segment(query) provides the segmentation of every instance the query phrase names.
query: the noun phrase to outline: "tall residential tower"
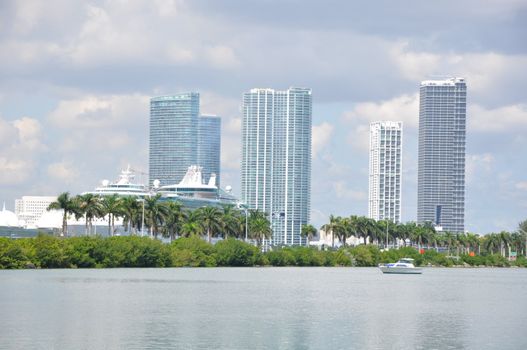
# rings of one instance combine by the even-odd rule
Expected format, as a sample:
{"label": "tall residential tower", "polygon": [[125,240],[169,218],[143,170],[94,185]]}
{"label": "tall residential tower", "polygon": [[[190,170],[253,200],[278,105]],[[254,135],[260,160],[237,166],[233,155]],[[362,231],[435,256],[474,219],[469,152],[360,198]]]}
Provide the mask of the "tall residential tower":
{"label": "tall residential tower", "polygon": [[210,115],[203,115],[198,118],[198,137],[197,164],[203,168],[202,173],[203,178],[207,182],[212,173],[216,174],[216,185],[220,186],[220,167],[221,133],[221,117]]}
{"label": "tall residential tower", "polygon": [[465,176],[466,103],[466,84],[464,78],[450,78],[452,79],[422,81],[420,89],[419,136],[417,222],[421,223],[430,222],[445,231],[458,232],[464,232]]}
{"label": "tall residential tower", "polygon": [[292,87],[285,91],[278,91],[271,89],[253,89],[243,95],[242,154],[241,170],[242,200],[252,209],[258,209],[268,214],[272,225],[273,234],[272,243],[276,245],[298,245],[306,242],[301,236],[301,227],[309,222],[310,210],[311,148],[312,98],[310,89]]}
{"label": "tall residential tower", "polygon": [[198,165],[202,167],[202,173],[204,181],[208,181],[212,173],[216,173],[216,183],[219,187],[220,171],[221,127],[221,118],[216,116],[199,115],[200,99],[198,93],[191,92],[174,95],[151,98],[150,113],[149,177],[150,186],[156,178],[160,181],[161,185],[177,184],[182,180],[189,166]]}
{"label": "tall residential tower", "polygon": [[197,154],[199,103],[199,94],[191,92],[168,96],[155,97],[151,99],[150,108],[149,181],[149,185],[157,178],[162,186],[180,182],[190,165],[196,164]]}
{"label": "tall residential tower", "polygon": [[370,123],[370,145],[369,168],[369,208],[368,213],[369,217],[378,220],[388,219],[393,222],[397,223],[401,221],[401,178],[402,170],[401,166],[402,162],[402,122],[384,121]]}

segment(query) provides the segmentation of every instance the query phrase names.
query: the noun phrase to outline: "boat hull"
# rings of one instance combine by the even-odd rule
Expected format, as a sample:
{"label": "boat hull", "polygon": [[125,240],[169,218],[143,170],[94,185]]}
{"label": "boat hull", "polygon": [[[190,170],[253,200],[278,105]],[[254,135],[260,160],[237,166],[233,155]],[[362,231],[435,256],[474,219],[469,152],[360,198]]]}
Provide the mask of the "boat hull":
{"label": "boat hull", "polygon": [[421,274],[422,272],[421,268],[401,267],[395,267],[381,266],[379,267],[382,272],[386,274]]}

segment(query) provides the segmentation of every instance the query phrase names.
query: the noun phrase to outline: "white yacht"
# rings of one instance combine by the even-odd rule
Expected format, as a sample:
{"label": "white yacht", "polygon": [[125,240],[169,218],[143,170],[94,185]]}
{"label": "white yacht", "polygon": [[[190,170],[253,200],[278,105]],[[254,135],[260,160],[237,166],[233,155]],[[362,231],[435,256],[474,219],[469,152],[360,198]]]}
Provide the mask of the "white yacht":
{"label": "white yacht", "polygon": [[378,266],[381,271],[386,274],[421,274],[423,269],[415,267],[414,263],[414,259],[410,258],[403,258],[395,263],[390,263]]}
{"label": "white yacht", "polygon": [[202,167],[196,165],[192,165],[188,169],[183,179],[177,184],[162,186],[159,187],[159,182],[154,181],[154,193],[160,193],[163,199],[180,201],[185,207],[194,208],[205,206],[219,206],[230,205],[241,206],[237,198],[230,194],[230,186],[224,191],[216,185],[216,175],[212,173],[208,183],[204,183],[202,177]]}
{"label": "white yacht", "polygon": [[129,165],[127,169],[122,171],[120,175],[118,180],[114,182],[110,182],[109,180],[103,180],[101,186],[98,187],[93,191],[86,192],[82,194],[88,193],[100,196],[107,196],[115,194],[121,196],[132,196],[143,197],[151,195],[148,188],[143,184],[134,183],[135,174],[133,170],[132,171]]}

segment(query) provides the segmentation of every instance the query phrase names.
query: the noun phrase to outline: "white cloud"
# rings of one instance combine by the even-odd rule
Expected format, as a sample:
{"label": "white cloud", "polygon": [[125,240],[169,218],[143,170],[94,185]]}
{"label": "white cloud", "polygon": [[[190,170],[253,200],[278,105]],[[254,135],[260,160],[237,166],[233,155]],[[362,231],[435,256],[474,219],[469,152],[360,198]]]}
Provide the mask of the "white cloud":
{"label": "white cloud", "polygon": [[319,125],[314,125],[312,128],[312,158],[316,158],[321,151],[327,146],[333,135],[334,131],[334,126],[328,122],[324,122]]}
{"label": "white cloud", "polygon": [[6,121],[0,117],[0,144],[2,147],[0,149],[0,184],[10,185],[22,183],[30,177],[35,168],[36,157],[47,148],[41,143],[41,126],[38,120],[28,117],[24,117],[13,121]]}
{"label": "white cloud", "polygon": [[488,109],[476,104],[469,104],[467,114],[468,126],[469,130],[494,133],[501,132],[510,132],[527,128],[527,105],[523,104],[504,106],[493,109]]}
{"label": "white cloud", "polygon": [[239,65],[240,62],[233,49],[225,45],[219,45],[208,48],[206,51],[206,56],[214,67],[221,68],[233,68]]}
{"label": "white cloud", "polygon": [[92,95],[60,101],[56,109],[52,111],[48,117],[49,121],[58,128],[67,129],[106,129],[117,128],[113,131],[119,131],[124,126],[130,127],[135,125],[142,120],[147,120],[149,113],[149,97],[144,95],[124,95],[96,96]]}
{"label": "white cloud", "polygon": [[333,189],[336,197],[340,198],[349,199],[357,201],[362,201],[366,200],[368,195],[365,191],[357,190],[352,189],[348,187],[347,183],[343,181],[334,181],[332,184]]}
{"label": "white cloud", "polygon": [[527,191],[527,181],[519,181],[521,182],[517,182],[515,186],[518,189],[523,191]]}
{"label": "white cloud", "polygon": [[493,154],[487,153],[481,154],[466,154],[466,175],[467,181],[473,181],[476,177],[480,177],[481,173],[488,173],[492,172],[495,162],[495,158]]}
{"label": "white cloud", "polygon": [[74,181],[78,178],[79,173],[75,166],[69,162],[59,162],[48,165],[47,170],[47,174],[51,177],[65,183],[70,183]]}
{"label": "white cloud", "polygon": [[418,127],[419,105],[419,95],[417,94],[409,95],[405,94],[391,99],[378,102],[360,102],[350,111],[343,114],[344,120],[352,122],[357,121],[365,121],[369,123],[375,121],[403,121],[404,125],[408,127]]}

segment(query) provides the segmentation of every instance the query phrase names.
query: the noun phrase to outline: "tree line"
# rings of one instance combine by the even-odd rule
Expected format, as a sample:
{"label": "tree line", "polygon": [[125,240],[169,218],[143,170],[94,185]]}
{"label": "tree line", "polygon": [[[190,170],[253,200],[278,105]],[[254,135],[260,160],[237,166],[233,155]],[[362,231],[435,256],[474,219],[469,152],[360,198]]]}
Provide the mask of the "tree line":
{"label": "tree line", "polygon": [[424,248],[446,251],[449,255],[454,253],[457,255],[475,253],[479,254],[483,252],[491,254],[499,254],[503,257],[509,257],[512,251],[520,255],[526,256],[527,226],[527,220],[520,222],[516,232],[507,232],[491,233],[484,235],[469,233],[457,233],[441,231],[437,232],[431,223],[417,224],[415,222],[395,223],[389,220],[376,220],[362,216],[353,215],[346,217],[330,215],[329,222],[320,227],[331,236],[333,246],[336,237],[345,247],[351,237],[358,239],[364,244],[372,244],[379,247],[412,245],[419,249]]}
{"label": "tree line", "polygon": [[116,195],[100,196],[89,194],[71,196],[66,192],[59,195],[56,200],[49,205],[48,210],[63,210],[62,236],[68,236],[67,219],[72,216],[78,220],[85,219],[85,235],[93,234],[93,221],[97,218],[106,218],[108,222],[108,236],[113,236],[115,232],[115,222],[117,218],[122,219],[125,232],[134,235],[144,232],[155,238],[159,236],[172,239],[179,237],[205,236],[210,244],[212,237],[220,236],[225,239],[229,237],[240,238],[247,238],[253,240],[260,246],[264,239],[270,239],[272,234],[270,222],[262,211],[254,210],[249,210],[245,213],[234,206],[225,206],[221,208],[211,206],[203,207],[192,210],[183,208],[180,202],[172,201],[162,201],[160,195],[142,198],[134,196],[120,196]]}
{"label": "tree line", "polygon": [[[204,236],[210,244],[212,237],[250,239],[260,247],[264,240],[272,238],[272,229],[267,215],[261,211],[251,210],[244,212],[234,206],[216,207],[203,207],[192,210],[183,208],[181,203],[173,201],[163,201],[159,195],[142,199],[134,196],[99,196],[88,194],[71,197],[68,192],[59,195],[56,201],[50,204],[48,210],[56,209],[64,211],[62,232],[64,236],[68,236],[67,217],[74,216],[77,220],[84,219],[86,236],[93,232],[92,224],[95,218],[108,218],[108,236],[113,236],[115,232],[115,219],[122,219],[125,232],[133,236],[145,231],[152,237],[164,237],[173,240],[179,237]],[[431,223],[417,224],[415,222],[397,223],[387,220],[378,221],[362,216],[353,215],[345,217],[330,215],[328,222],[319,228],[329,234],[332,240],[331,248],[335,248],[335,238],[343,246],[347,246],[351,237],[356,238],[355,244],[374,245],[380,248],[413,246],[419,249],[432,249],[456,256],[473,253],[498,254],[504,257],[509,257],[513,251],[519,255],[526,255],[527,220],[520,223],[516,232],[503,232],[481,235],[470,233],[437,232]],[[301,233],[308,243],[316,236],[318,230],[309,224],[302,227]]]}
{"label": "tree line", "polygon": [[497,266],[501,267],[514,266],[527,267],[527,259],[521,255],[516,261],[512,262],[498,254],[486,254],[474,256],[463,254],[458,257],[451,257],[433,250],[428,250],[422,255],[414,247],[403,247],[399,249],[383,250],[374,245],[360,245],[353,247],[341,247],[337,249],[320,250],[305,246],[285,247],[276,247],[270,251],[264,252],[252,244],[230,237],[212,244],[197,236],[181,237],[169,243],[164,243],[160,240],[137,236],[125,236],[103,237],[96,235],[63,238],[42,234],[34,238],[14,239],[0,236],[0,269],[45,268],[106,268],[129,267],[205,267],[228,266],[356,266],[361,267],[376,266],[380,263],[394,262],[403,257],[413,257],[417,266]]}

